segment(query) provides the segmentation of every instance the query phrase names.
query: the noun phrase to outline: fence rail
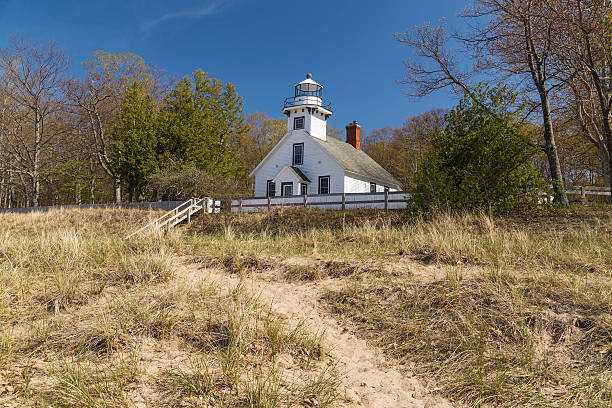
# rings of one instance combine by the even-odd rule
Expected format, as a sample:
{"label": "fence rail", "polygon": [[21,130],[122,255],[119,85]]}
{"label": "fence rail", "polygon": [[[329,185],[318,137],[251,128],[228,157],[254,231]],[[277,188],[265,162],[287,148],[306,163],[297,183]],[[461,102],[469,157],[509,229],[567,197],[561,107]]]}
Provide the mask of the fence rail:
{"label": "fence rail", "polygon": [[271,197],[240,198],[228,200],[228,205],[232,212],[255,212],[268,211],[273,209],[297,207],[342,210],[365,208],[390,210],[391,209],[403,209],[407,208],[407,201],[410,195],[405,192],[379,192],[375,193],[345,193],[318,195],[285,196]]}
{"label": "fence rail", "polygon": [[566,190],[566,194],[580,195],[582,200],[585,201],[588,195],[601,196],[608,196],[612,195],[611,189],[608,187],[586,186],[578,186],[574,187],[568,187]]}
{"label": "fence rail", "polygon": [[[221,211],[244,212],[266,211],[271,209],[295,207],[330,209],[340,210],[347,209],[372,208],[381,209],[406,209],[409,192],[399,192],[353,193],[318,195],[241,198],[219,199],[212,200],[209,204],[209,212],[217,213]],[[131,208],[173,210],[184,202],[181,201],[166,201],[162,202],[147,202],[116,204],[104,204],[72,205],[37,207],[15,208],[0,208],[0,213],[25,213],[64,209],[103,208]],[[571,186],[566,188],[566,193],[570,195],[580,195],[582,202],[587,202],[588,196],[608,196],[612,195],[609,187],[585,186]],[[552,188],[548,197],[546,193],[543,201],[552,200]]]}

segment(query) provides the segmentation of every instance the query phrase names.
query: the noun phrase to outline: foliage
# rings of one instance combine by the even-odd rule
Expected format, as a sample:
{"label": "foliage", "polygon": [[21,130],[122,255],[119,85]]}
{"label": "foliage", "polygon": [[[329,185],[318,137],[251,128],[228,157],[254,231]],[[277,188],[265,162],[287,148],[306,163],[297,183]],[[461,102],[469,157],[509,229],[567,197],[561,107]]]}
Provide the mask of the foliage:
{"label": "foliage", "polygon": [[113,144],[114,158],[112,164],[116,174],[120,175],[125,191],[131,194],[142,192],[155,168],[157,162],[155,152],[156,147],[155,126],[155,118],[157,107],[154,98],[144,85],[135,80],[127,90],[116,125],[113,129]]}
{"label": "foliage", "polygon": [[151,66],[147,64],[143,58],[137,55],[130,53],[125,53],[115,54],[101,50],[94,51],[93,59],[85,60],[82,64],[87,73],[88,79],[96,90],[103,90],[112,95],[117,105],[119,105],[122,97],[132,85],[135,81],[152,91],[158,81],[157,75]]}
{"label": "foliage", "polygon": [[363,140],[362,147],[365,152],[399,180],[406,190],[412,184],[415,173],[418,169],[426,152],[429,150],[432,136],[440,132],[444,125],[444,119],[445,109],[434,109],[406,119],[402,127],[398,128],[385,127],[381,129],[375,129]]}
{"label": "foliage", "polygon": [[215,177],[196,167],[193,163],[171,160],[151,176],[147,189],[147,194],[156,200],[185,200],[194,197],[201,197],[212,196],[219,191],[223,191],[222,181]]}
{"label": "foliage", "polygon": [[410,205],[414,211],[447,210],[474,210],[491,209],[497,212],[507,210],[516,203],[517,194],[526,187],[533,187],[536,180],[529,163],[536,150],[530,146],[530,140],[522,125],[518,121],[512,109],[517,97],[506,87],[490,88],[481,84],[473,94],[477,97],[478,103],[471,97],[464,97],[457,106],[448,113],[444,130],[432,138],[430,152],[426,155],[421,167],[415,174],[415,182]]}
{"label": "foliage", "polygon": [[209,174],[225,176],[237,166],[232,148],[232,138],[244,130],[244,116],[242,100],[232,83],[228,83],[224,86],[220,80],[208,77],[203,71],[199,70],[193,74],[193,82],[188,76],[177,82],[165,98],[158,123],[160,143],[158,147],[158,154],[165,160],[171,159],[192,163],[199,169]]}

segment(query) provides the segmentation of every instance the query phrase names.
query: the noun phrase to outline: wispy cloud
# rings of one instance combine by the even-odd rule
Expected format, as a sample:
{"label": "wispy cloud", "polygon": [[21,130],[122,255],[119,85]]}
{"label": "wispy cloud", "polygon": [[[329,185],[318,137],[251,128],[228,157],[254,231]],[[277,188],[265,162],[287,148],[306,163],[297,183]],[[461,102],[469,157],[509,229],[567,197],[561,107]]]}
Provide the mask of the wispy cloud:
{"label": "wispy cloud", "polygon": [[[159,17],[141,25],[141,31],[149,31],[159,24],[170,20],[182,18],[200,18],[217,13],[230,6],[233,2],[233,0],[207,0],[202,5],[195,7],[189,8],[167,13]],[[1,4],[2,0],[0,0]]]}

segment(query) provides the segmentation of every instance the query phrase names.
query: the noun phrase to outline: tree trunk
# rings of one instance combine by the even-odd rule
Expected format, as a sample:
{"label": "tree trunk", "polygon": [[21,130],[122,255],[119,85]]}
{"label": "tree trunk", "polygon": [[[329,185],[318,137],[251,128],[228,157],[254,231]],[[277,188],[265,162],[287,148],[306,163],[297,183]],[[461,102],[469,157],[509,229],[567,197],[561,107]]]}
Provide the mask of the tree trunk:
{"label": "tree trunk", "polygon": [[40,159],[41,137],[41,120],[40,113],[35,109],[34,126],[34,150],[33,161],[32,184],[32,207],[39,207],[40,183]]}
{"label": "tree trunk", "polygon": [[93,160],[91,156],[90,155],[89,162],[89,169],[91,177],[89,181],[90,204],[94,204],[95,202],[95,184],[94,167]]}
{"label": "tree trunk", "polygon": [[116,204],[120,204],[122,202],[122,198],[121,183],[120,179],[114,179],[114,200]]}
{"label": "tree trunk", "polygon": [[77,182],[75,188],[75,197],[76,205],[78,205],[82,204],[81,193],[82,187],[80,182]]}
{"label": "tree trunk", "polygon": [[550,112],[550,108],[548,96],[545,90],[541,89],[539,91],[542,107],[542,113],[544,124],[544,136],[545,142],[544,151],[548,159],[550,169],[554,195],[554,202],[560,203],[562,207],[569,207],[569,202],[565,191],[563,178],[554,135],[554,129],[552,123],[552,118]]}
{"label": "tree trunk", "polygon": [[[612,204],[612,159],[612,155],[607,155],[610,157],[602,157],[601,164],[602,162],[602,168],[604,179],[604,185],[609,188],[611,195],[606,196],[606,202]],[[601,157],[604,155],[600,153]]]}
{"label": "tree trunk", "polygon": [[602,162],[602,168],[604,175],[604,184],[611,189],[611,195],[606,197],[606,202],[611,203],[612,205],[612,129],[609,118],[610,117],[610,113],[609,109],[604,109],[603,112],[604,116],[603,119],[604,137],[602,149],[599,149]]}
{"label": "tree trunk", "polygon": [[13,208],[14,204],[15,192],[13,180],[13,174],[9,173],[9,181],[8,193],[7,191],[8,197],[7,208]]}

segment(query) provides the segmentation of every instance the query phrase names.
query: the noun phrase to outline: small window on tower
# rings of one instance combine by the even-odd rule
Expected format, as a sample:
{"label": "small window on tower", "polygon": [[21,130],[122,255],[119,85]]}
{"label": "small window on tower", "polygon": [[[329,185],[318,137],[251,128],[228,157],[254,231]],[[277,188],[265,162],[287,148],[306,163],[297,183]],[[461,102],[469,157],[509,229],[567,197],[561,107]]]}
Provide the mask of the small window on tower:
{"label": "small window on tower", "polygon": [[300,129],[304,129],[305,117],[303,116],[299,116],[301,117],[295,117],[294,120],[294,128],[295,130]]}
{"label": "small window on tower", "polygon": [[372,182],[370,182],[370,193],[374,193],[378,190],[377,189],[376,183]]}

